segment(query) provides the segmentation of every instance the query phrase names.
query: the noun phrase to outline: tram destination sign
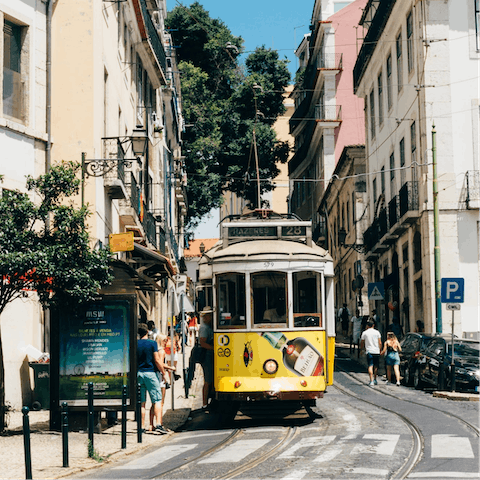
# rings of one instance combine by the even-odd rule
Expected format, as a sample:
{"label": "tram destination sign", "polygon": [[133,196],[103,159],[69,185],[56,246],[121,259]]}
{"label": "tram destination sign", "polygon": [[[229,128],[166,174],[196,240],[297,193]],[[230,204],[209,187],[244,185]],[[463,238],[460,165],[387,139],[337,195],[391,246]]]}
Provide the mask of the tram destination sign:
{"label": "tram destination sign", "polygon": [[[277,238],[278,235],[277,230],[277,226],[240,226],[238,227],[228,227],[229,238],[263,238],[268,237]],[[289,225],[281,227],[281,237],[299,237],[306,236],[306,226]]]}

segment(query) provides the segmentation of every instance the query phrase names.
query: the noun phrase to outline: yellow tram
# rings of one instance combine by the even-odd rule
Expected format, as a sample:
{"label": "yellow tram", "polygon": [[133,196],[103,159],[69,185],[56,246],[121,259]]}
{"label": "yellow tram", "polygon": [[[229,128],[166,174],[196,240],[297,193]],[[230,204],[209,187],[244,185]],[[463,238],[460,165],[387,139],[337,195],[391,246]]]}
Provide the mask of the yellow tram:
{"label": "yellow tram", "polygon": [[214,333],[214,379],[215,397],[219,406],[235,412],[241,406],[243,412],[250,406],[263,404],[268,410],[274,401],[282,405],[298,406],[299,402],[309,408],[333,382],[335,335],[333,261],[328,252],[312,242],[311,222],[301,221],[291,216],[274,214],[270,211],[258,210],[250,214],[226,218],[221,225],[221,239],[213,248],[203,254],[199,264],[199,281],[214,309],[213,327]]}

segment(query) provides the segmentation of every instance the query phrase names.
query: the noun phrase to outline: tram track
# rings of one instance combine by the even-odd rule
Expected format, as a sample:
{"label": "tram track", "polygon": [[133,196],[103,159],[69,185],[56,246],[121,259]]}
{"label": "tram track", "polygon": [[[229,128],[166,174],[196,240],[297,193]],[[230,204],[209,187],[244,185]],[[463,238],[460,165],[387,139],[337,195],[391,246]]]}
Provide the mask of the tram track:
{"label": "tram track", "polygon": [[167,475],[171,473],[187,467],[188,466],[196,462],[197,462],[220,449],[230,443],[235,439],[242,433],[242,429],[236,428],[238,429],[233,430],[231,434],[221,441],[207,450],[203,452],[199,455],[180,465],[149,478],[154,479],[158,479],[163,478]]}
{"label": "tram track", "polygon": [[[214,480],[226,480],[235,478],[235,477],[252,469],[264,462],[277,453],[283,448],[288,446],[295,436],[298,429],[296,426],[287,427],[287,429],[282,439],[275,444],[269,451],[264,453],[259,457],[246,464],[231,470],[222,476],[214,477]],[[229,436],[209,449],[184,463],[152,477],[150,477],[152,480],[164,478],[170,474],[186,468],[220,450],[239,437],[244,431],[244,429],[237,428]]]}
{"label": "tram track", "polygon": [[[414,422],[404,415],[394,410],[364,398],[339,385],[338,381],[334,381],[333,387],[344,394],[362,402],[366,403],[393,414],[400,418],[407,426],[412,434],[413,444],[409,455],[402,466],[388,478],[393,479],[404,479],[410,474],[421,459],[424,449],[425,443],[425,439],[420,429]],[[416,405],[435,411],[454,419],[461,423],[474,432],[477,437],[480,436],[480,429],[457,415],[426,404],[407,399],[389,392],[376,389],[375,392],[409,404]],[[337,364],[336,368],[359,383],[362,384],[355,376]]]}

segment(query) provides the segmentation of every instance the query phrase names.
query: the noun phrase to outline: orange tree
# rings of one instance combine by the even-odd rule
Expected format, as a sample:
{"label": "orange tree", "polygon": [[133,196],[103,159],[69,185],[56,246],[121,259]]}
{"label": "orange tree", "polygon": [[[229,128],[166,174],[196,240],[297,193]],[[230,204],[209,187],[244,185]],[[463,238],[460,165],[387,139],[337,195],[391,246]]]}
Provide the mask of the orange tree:
{"label": "orange tree", "polygon": [[[27,177],[26,192],[4,190],[0,200],[0,317],[7,305],[17,299],[33,296],[35,291],[42,308],[75,308],[93,299],[101,287],[107,285],[112,279],[109,267],[110,252],[91,248],[86,222],[89,213],[86,205],[78,209],[70,198],[78,193],[80,183],[76,175],[80,167],[71,161],[54,167],[47,173],[37,178]],[[0,339],[0,432],[5,428],[5,380],[1,336]]]}

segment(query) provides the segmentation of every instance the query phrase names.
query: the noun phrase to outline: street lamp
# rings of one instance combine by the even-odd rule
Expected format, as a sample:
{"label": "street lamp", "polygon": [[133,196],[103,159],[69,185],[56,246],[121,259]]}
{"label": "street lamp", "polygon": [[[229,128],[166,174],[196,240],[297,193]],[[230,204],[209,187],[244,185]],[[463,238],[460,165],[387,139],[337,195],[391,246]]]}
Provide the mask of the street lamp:
{"label": "street lamp", "polygon": [[205,246],[203,242],[202,241],[199,247],[200,253],[203,255],[205,251]]}
{"label": "street lamp", "polygon": [[342,246],[353,249],[359,253],[364,253],[365,251],[365,245],[361,244],[347,244],[345,243],[347,234],[346,230],[342,227],[343,228],[340,228],[337,235],[338,235],[338,243]]}
{"label": "street lamp", "polygon": [[[81,187],[82,205],[84,204],[84,197],[85,181],[86,177],[103,177],[115,168],[131,168],[134,161],[140,162],[140,157],[145,155],[148,142],[148,138],[146,130],[142,130],[134,129],[131,136],[121,137],[108,137],[102,138],[105,146],[112,150],[110,154],[110,158],[92,159],[86,159],[86,152],[82,152],[81,169],[82,167],[82,183]],[[135,158],[124,158],[125,152],[123,145],[127,145],[126,151],[130,143],[132,151]]]}

